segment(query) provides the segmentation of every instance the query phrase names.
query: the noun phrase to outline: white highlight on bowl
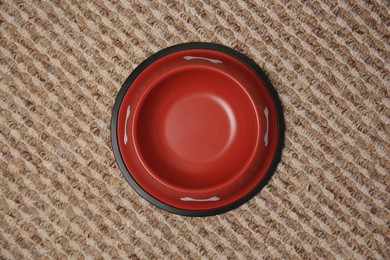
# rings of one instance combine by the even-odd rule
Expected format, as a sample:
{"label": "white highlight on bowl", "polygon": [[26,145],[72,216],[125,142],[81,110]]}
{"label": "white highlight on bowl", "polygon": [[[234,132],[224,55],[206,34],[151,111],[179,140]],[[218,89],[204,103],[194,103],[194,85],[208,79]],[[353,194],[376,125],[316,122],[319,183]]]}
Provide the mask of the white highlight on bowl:
{"label": "white highlight on bowl", "polygon": [[217,96],[211,96],[210,94],[210,98],[216,101],[223,109],[226,113],[227,114],[230,126],[230,132],[228,141],[224,149],[222,150],[224,150],[230,145],[233,140],[237,130],[237,124],[236,119],[234,113],[232,109],[226,101],[221,98]]}
{"label": "white highlight on bowl", "polygon": [[191,56],[184,56],[184,59],[187,60],[193,60],[195,59],[206,60],[210,62],[215,64],[222,63],[222,61],[215,59],[210,59],[205,57]]}
{"label": "white highlight on bowl", "polygon": [[130,106],[127,107],[126,116],[124,130],[124,144],[126,145],[128,141],[127,131],[127,127],[128,119],[130,116]]}
{"label": "white highlight on bowl", "polygon": [[180,198],[180,200],[185,201],[190,201],[201,202],[212,201],[216,201],[220,200],[220,198],[215,196],[210,198],[204,199],[195,199],[190,197],[186,197]]}
{"label": "white highlight on bowl", "polygon": [[266,132],[264,138],[265,146],[269,145],[268,144],[268,140],[269,126],[269,112],[267,107],[265,107],[264,112],[264,113],[266,120]]}

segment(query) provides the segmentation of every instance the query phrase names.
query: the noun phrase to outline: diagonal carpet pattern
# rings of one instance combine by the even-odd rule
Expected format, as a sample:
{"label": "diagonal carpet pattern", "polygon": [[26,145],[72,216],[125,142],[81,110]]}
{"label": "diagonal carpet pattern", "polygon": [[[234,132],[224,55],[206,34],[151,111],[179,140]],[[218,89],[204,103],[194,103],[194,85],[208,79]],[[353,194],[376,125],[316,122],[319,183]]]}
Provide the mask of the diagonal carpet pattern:
{"label": "diagonal carpet pattern", "polygon": [[[134,1],[116,0],[72,1],[4,0],[0,5],[0,257],[6,259],[87,258],[196,259],[200,258],[221,259],[285,258],[326,259],[390,259],[390,253],[390,92],[390,2],[378,0],[357,1],[351,0],[278,0],[265,2],[244,0],[164,1]],[[278,92],[284,107],[286,126],[286,140],[281,162],[269,184],[254,198],[236,210],[215,217],[195,218],[176,216],[155,208],[137,195],[126,182],[116,165],[110,143],[110,126],[111,110],[118,90],[131,71],[143,60],[154,52],[171,45],[190,41],[204,41],[224,44],[248,55],[264,69]]]}

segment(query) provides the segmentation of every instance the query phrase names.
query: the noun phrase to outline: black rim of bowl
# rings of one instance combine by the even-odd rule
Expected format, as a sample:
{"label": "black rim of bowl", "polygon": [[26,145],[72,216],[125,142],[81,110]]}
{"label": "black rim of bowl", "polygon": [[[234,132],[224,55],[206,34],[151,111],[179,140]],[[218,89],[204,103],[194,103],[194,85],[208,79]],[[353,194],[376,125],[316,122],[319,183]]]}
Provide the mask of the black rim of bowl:
{"label": "black rim of bowl", "polygon": [[[211,216],[227,212],[240,206],[248,201],[258,193],[268,182],[276,169],[281,157],[284,141],[284,132],[285,128],[284,124],[283,109],[277,93],[273,86],[266,75],[256,63],[246,56],[228,47],[219,44],[202,42],[190,42],[176,45],[166,48],[150,56],[139,65],[135,69],[126,80],[122,86],[116,98],[112,113],[111,126],[111,139],[114,155],[120,170],[128,182],[136,191],[140,195],[149,202],[158,207],[169,212],[186,216]],[[251,191],[239,199],[227,205],[216,208],[204,210],[193,210],[178,208],[163,202],[152,196],[141,187],[135,180],[130,172],[126,167],[119,148],[117,136],[117,124],[120,105],[127,91],[136,77],[149,65],[162,57],[174,52],[190,49],[204,49],[220,51],[233,57],[241,61],[253,70],[263,82],[271,97],[275,107],[277,117],[278,133],[277,146],[271,164],[263,178],[260,181]]]}

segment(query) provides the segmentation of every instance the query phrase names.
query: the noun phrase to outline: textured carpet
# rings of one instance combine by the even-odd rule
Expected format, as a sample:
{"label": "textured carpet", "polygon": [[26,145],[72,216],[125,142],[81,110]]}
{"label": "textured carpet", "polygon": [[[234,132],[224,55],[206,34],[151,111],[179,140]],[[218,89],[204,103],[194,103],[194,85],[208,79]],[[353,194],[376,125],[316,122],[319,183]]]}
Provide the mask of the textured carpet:
{"label": "textured carpet", "polygon": [[[105,1],[9,1],[0,2],[0,170],[0,258],[11,259],[66,258],[133,258],[153,259],[162,257],[177,259],[323,258],[390,259],[390,136],[390,29],[390,1],[337,1],[331,0],[297,1],[281,0],[256,4],[250,0],[199,1],[169,1],[158,3],[119,0]],[[239,208],[216,217],[194,218],[172,215],[156,208],[136,194],[122,176],[116,165],[110,143],[110,127],[111,110],[119,88],[135,66],[154,52],[171,45],[191,41],[204,41],[224,44],[248,55],[263,68],[278,91],[284,107],[286,126],[286,140],[281,162],[269,184],[257,196]]]}

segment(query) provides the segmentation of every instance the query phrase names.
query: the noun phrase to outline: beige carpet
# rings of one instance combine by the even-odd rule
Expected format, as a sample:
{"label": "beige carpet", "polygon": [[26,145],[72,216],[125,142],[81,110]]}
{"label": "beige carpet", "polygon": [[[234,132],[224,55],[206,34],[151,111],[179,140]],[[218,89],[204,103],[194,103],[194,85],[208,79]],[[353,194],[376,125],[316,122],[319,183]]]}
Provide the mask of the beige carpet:
{"label": "beige carpet", "polygon": [[[74,1],[7,1],[0,2],[0,151],[0,259],[85,258],[199,259],[308,258],[339,259],[390,259],[390,64],[390,2],[380,0],[310,1],[277,0],[273,2],[255,4],[250,0],[199,1],[157,1],[153,3],[123,0],[78,2]],[[281,162],[268,186],[246,204],[228,213],[214,217],[192,218],[173,215],[156,208],[137,195],[122,176],[116,165],[110,143],[110,119],[115,97],[124,80],[139,63],[154,52],[171,45],[191,41],[210,41],[227,45],[248,55],[266,71],[278,92],[283,103],[286,123],[286,140]]]}

